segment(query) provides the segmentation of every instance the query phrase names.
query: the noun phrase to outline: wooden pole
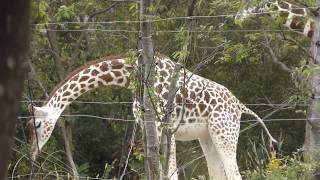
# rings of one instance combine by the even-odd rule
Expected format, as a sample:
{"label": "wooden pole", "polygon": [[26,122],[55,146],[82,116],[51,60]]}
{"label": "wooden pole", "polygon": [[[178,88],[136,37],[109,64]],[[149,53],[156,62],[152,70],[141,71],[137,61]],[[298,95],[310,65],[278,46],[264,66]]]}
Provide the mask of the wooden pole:
{"label": "wooden pole", "polygon": [[151,4],[151,0],[140,0],[140,43],[142,51],[142,58],[139,62],[144,68],[143,104],[144,114],[143,118],[144,122],[144,126],[145,164],[145,178],[149,180],[155,180],[160,179],[160,172],[159,149],[159,144],[158,139],[155,122],[156,120],[156,116],[152,102],[152,97],[149,96],[153,94],[151,91],[154,83],[155,74],[154,67],[155,66],[154,59],[154,55],[152,37],[152,27],[151,22],[148,22],[148,13],[147,9]]}
{"label": "wooden pole", "polygon": [[0,180],[4,180],[7,175],[8,166],[10,159],[11,147],[13,144],[13,137],[15,134],[15,128],[20,107],[20,103],[24,80],[26,73],[27,62],[26,64],[27,52],[29,48],[29,26],[30,4],[29,0],[13,0],[1,2],[0,10],[0,112],[1,116],[0,117]]}
{"label": "wooden pole", "polygon": [[[305,155],[310,155],[314,152],[320,150],[320,109],[319,111],[320,103],[320,75],[319,71],[315,71],[313,75],[310,78],[310,83],[312,94],[312,96],[309,102],[308,113],[307,118],[305,140],[304,148],[305,152]],[[309,60],[309,64],[315,68],[319,66],[320,64],[320,11],[318,8],[316,15],[314,22],[315,22],[314,33],[313,37],[310,51],[313,58]],[[316,0],[316,6],[320,8],[320,0]]]}

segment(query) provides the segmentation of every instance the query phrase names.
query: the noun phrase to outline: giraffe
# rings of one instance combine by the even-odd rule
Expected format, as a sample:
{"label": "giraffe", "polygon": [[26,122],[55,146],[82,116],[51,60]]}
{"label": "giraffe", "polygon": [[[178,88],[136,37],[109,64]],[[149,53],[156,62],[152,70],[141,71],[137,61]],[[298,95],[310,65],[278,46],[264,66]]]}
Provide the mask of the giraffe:
{"label": "giraffe", "polygon": [[273,15],[274,13],[278,14],[281,18],[282,22],[281,22],[284,26],[293,31],[303,35],[311,39],[314,33],[314,14],[310,10],[295,3],[291,3],[287,1],[279,0],[274,1],[270,0],[262,3],[257,6],[246,9],[239,13],[235,16],[236,21],[242,21],[247,18],[261,14],[269,14]]}
{"label": "giraffe", "polygon": [[[178,128],[172,137],[172,146],[170,155],[169,168],[167,178],[177,180],[178,176],[176,168],[175,145],[175,140],[186,141],[198,139],[204,154],[207,162],[210,179],[225,180],[237,180],[241,178],[236,160],[236,152],[240,127],[240,119],[242,113],[250,114],[255,117],[265,130],[271,141],[276,142],[260,117],[255,113],[243,104],[224,86],[195,74],[183,68],[179,73],[179,77],[177,83],[178,90],[174,100],[174,108],[171,116],[172,120],[172,124],[171,128]],[[81,95],[100,86],[116,86],[128,88],[130,83],[130,75],[136,66],[128,63],[126,55],[112,58],[107,57],[86,64],[71,73],[52,90],[44,105],[40,107],[34,106],[29,106],[35,117],[35,124],[32,119],[27,123],[31,133],[31,156],[34,160],[49,138],[59,117],[66,107]],[[158,112],[161,113],[161,107],[165,107],[171,77],[176,63],[165,56],[161,55],[155,57],[155,66],[156,76],[154,87],[156,96],[160,97]],[[139,119],[138,103],[136,99],[133,105],[133,112],[136,118]],[[158,136],[162,130],[161,122],[157,121]]]}

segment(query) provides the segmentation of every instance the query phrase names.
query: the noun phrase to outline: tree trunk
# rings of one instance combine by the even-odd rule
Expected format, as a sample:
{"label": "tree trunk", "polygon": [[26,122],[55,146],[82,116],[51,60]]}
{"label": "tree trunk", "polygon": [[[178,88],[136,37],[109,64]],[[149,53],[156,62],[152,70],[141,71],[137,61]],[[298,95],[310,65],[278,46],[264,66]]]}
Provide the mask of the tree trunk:
{"label": "tree trunk", "polygon": [[[310,78],[310,84],[312,92],[312,97],[309,102],[308,113],[307,118],[308,120],[306,124],[306,129],[305,142],[304,147],[306,155],[311,155],[313,151],[314,152],[320,150],[320,94],[320,85],[319,87],[320,79],[320,75],[319,71],[316,71]],[[319,66],[320,62],[320,20],[319,11],[318,9],[315,19],[314,35],[312,39],[311,50],[311,54],[313,58],[314,59],[310,59],[310,63],[309,64],[314,66],[315,67]],[[316,0],[316,6],[320,6],[320,0]]]}
{"label": "tree trunk", "polygon": [[[72,169],[73,175],[74,176],[73,179],[79,179],[79,175],[77,169],[75,162],[74,164],[72,149],[72,129],[70,124],[69,126],[69,122],[65,120],[61,121],[59,122],[61,122],[60,125],[62,130],[65,147],[67,158],[68,161]],[[68,110],[68,114],[70,114],[70,111],[68,107],[67,112]]]}
{"label": "tree trunk", "polygon": [[159,144],[157,136],[156,126],[155,124],[156,118],[154,109],[150,95],[154,93],[151,92],[154,82],[154,65],[154,58],[153,43],[151,37],[151,22],[146,22],[147,18],[147,8],[151,5],[151,0],[140,0],[140,21],[141,19],[140,28],[140,34],[142,50],[142,61],[144,65],[144,82],[143,105],[145,110],[143,119],[144,121],[144,131],[145,140],[144,144],[145,148],[145,175],[146,179],[151,180],[155,180],[160,179],[160,172],[159,149]]}
{"label": "tree trunk", "polygon": [[20,105],[21,95],[23,88],[23,83],[26,72],[27,63],[26,63],[29,40],[29,23],[30,1],[26,0],[21,1],[19,0],[4,1],[0,7],[0,115],[0,170],[0,180],[6,179],[7,171],[10,158],[11,147],[13,143],[13,137],[15,133],[15,127]]}

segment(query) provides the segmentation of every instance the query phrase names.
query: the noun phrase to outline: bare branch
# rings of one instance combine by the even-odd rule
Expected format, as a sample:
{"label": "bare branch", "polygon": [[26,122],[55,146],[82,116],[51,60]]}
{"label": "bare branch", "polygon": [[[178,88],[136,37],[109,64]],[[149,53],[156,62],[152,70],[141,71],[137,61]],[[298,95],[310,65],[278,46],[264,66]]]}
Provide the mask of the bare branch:
{"label": "bare branch", "polygon": [[108,0],[106,1],[113,2],[132,2],[139,3],[139,1],[135,0]]}
{"label": "bare branch", "polygon": [[266,33],[264,31],[264,35],[265,41],[264,45],[268,50],[271,56],[272,61],[276,64],[280,65],[280,67],[284,70],[288,72],[292,72],[292,69],[291,69],[286,65],[280,61],[279,60],[277,56],[273,50],[271,46],[268,38]]}
{"label": "bare branch", "polygon": [[305,52],[308,56],[310,58],[314,60],[315,60],[313,56],[312,58],[310,51],[306,48],[300,43],[296,40],[287,36],[286,35],[283,31],[281,34],[282,34],[283,40],[288,41],[295,44],[296,45]]}
{"label": "bare branch", "polygon": [[[82,32],[81,33],[76,47],[74,52],[72,53],[71,57],[71,61],[72,63],[70,64],[74,64],[73,63],[78,55],[79,55],[80,51],[80,47],[82,40],[86,37],[87,31],[85,29],[86,29],[88,28],[89,24],[90,23],[88,23],[81,29],[84,29]],[[107,12],[113,8],[118,4],[120,3],[118,2],[113,3],[111,6],[110,6],[104,9],[91,13],[88,18],[86,22],[90,22],[94,17],[100,14]]]}
{"label": "bare branch", "polygon": [[120,3],[118,2],[113,3],[111,6],[110,6],[104,9],[94,12],[89,15],[89,17],[88,21],[91,21],[93,17],[94,17],[100,14],[107,12],[113,8]]}
{"label": "bare branch", "polygon": [[29,59],[28,63],[31,73],[33,77],[33,78],[39,86],[43,92],[46,97],[48,97],[48,94],[42,83],[38,77],[34,68],[30,60]]}

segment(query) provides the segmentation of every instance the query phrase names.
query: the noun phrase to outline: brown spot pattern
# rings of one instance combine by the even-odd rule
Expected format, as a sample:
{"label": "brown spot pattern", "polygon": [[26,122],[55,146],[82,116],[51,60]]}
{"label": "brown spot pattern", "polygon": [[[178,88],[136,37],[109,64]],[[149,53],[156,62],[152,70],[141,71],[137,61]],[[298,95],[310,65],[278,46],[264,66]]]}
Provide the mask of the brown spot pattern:
{"label": "brown spot pattern", "polygon": [[75,76],[70,80],[73,81],[78,81],[79,75],[77,75]]}
{"label": "brown spot pattern", "polygon": [[103,80],[107,83],[111,82],[113,79],[111,75],[110,74],[106,74],[98,77]]}
{"label": "brown spot pattern", "polygon": [[281,8],[285,9],[289,9],[289,5],[286,3],[282,1],[279,1],[278,3]]}
{"label": "brown spot pattern", "polygon": [[65,91],[68,87],[70,85],[67,84],[63,86],[63,91]]}
{"label": "brown spot pattern", "polygon": [[95,87],[94,84],[90,84],[88,87],[91,89],[93,89]]}
{"label": "brown spot pattern", "polygon": [[109,69],[108,64],[105,62],[104,61],[100,67],[101,71],[104,72],[108,71]]}
{"label": "brown spot pattern", "polygon": [[99,71],[98,71],[94,69],[91,73],[92,76],[97,76],[95,75],[99,74]]}
{"label": "brown spot pattern", "polygon": [[112,69],[122,69],[123,68],[123,64],[121,63],[117,60],[113,60],[111,61]]}
{"label": "brown spot pattern", "polygon": [[117,80],[117,83],[121,84],[122,82],[123,84],[123,78],[121,78]]}
{"label": "brown spot pattern", "polygon": [[83,71],[84,74],[88,74],[90,71],[90,69],[87,69]]}
{"label": "brown spot pattern", "polygon": [[118,71],[112,71],[112,73],[117,77],[119,77],[123,74]]}
{"label": "brown spot pattern", "polygon": [[79,80],[79,82],[81,82],[85,81],[89,79],[89,76],[82,76]]}
{"label": "brown spot pattern", "polygon": [[91,83],[95,81],[95,78],[91,78],[88,82],[89,83]]}
{"label": "brown spot pattern", "polygon": [[70,89],[72,89],[77,85],[74,83],[70,85]]}
{"label": "brown spot pattern", "polygon": [[68,96],[72,94],[68,91],[66,92],[61,96]]}

